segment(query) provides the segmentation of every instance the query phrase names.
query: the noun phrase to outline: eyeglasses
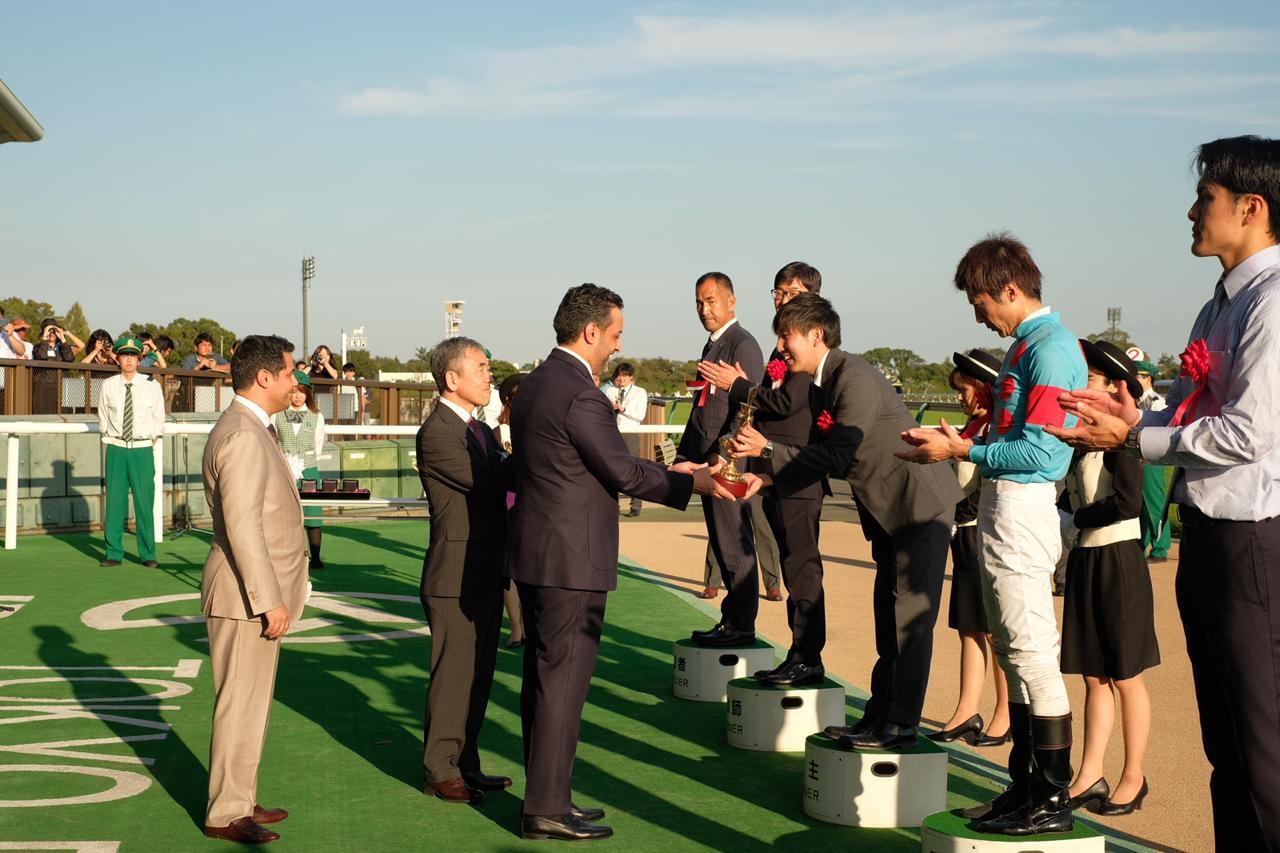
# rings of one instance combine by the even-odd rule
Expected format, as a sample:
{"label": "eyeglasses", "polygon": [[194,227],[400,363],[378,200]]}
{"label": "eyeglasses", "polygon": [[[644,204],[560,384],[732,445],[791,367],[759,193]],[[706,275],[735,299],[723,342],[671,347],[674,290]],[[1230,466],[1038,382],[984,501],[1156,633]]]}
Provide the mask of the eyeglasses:
{"label": "eyeglasses", "polygon": [[801,294],[806,292],[808,292],[802,289],[794,289],[790,290],[784,289],[774,289],[770,290],[771,296],[776,299],[788,297],[793,297]]}

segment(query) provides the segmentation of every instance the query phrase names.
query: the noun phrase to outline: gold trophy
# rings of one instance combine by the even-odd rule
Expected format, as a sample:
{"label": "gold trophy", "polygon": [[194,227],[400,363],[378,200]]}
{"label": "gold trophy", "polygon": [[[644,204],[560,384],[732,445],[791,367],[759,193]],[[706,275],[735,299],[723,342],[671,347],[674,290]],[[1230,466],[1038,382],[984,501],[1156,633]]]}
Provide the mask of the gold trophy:
{"label": "gold trophy", "polygon": [[[736,466],[737,457],[732,450],[732,438],[727,436],[720,439],[721,454],[726,460],[726,464],[712,477],[736,498],[743,498],[749,489],[749,485],[744,475]],[[734,432],[735,439],[744,427],[751,425],[759,386],[753,386],[749,392],[747,401],[741,405],[737,417],[737,425]]]}

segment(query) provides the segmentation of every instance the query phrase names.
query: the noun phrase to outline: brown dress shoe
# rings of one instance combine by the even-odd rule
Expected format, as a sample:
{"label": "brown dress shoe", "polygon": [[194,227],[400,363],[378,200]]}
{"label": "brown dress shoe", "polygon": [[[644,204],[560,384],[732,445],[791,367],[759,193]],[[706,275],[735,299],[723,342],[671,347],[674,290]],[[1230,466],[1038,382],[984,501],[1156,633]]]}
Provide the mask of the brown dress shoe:
{"label": "brown dress shoe", "polygon": [[279,834],[259,824],[251,817],[243,817],[232,822],[228,825],[223,827],[204,826],[204,834],[209,837],[222,839],[244,844],[259,844],[272,842],[281,838]]}
{"label": "brown dress shoe", "polygon": [[471,788],[460,778],[456,777],[440,782],[433,783],[429,782],[424,785],[424,793],[452,803],[477,804],[483,800],[483,792]]}
{"label": "brown dress shoe", "polygon": [[718,589],[714,587],[706,587],[696,596],[703,599],[715,599],[718,594]]}
{"label": "brown dress shoe", "polygon": [[264,808],[257,804],[255,804],[252,816],[254,821],[260,824],[271,824],[280,822],[284,820],[288,817],[288,812],[283,809],[272,809]]}
{"label": "brown dress shoe", "polygon": [[149,560],[144,563],[144,567],[151,568],[159,568],[159,563],[155,560]]}
{"label": "brown dress shoe", "polygon": [[767,590],[766,597],[768,601],[781,601],[783,598],[779,588],[774,587]]}

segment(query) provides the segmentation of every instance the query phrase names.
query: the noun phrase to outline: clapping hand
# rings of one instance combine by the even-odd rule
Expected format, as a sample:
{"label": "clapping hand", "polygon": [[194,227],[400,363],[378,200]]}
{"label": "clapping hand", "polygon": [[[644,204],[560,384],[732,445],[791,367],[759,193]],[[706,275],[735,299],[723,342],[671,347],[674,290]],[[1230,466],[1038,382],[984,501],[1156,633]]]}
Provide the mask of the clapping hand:
{"label": "clapping hand", "polygon": [[1045,426],[1045,432],[1074,447],[1092,450],[1110,450],[1123,446],[1130,428],[1137,425],[1142,417],[1126,384],[1121,381],[1115,394],[1085,388],[1065,392],[1058,398],[1062,408],[1077,415],[1078,419],[1077,425],[1069,429],[1050,426]]}
{"label": "clapping hand", "polygon": [[914,446],[909,450],[897,451],[894,456],[918,464],[926,464],[952,458],[965,459],[973,442],[964,438],[943,418],[938,427],[916,427],[900,434],[903,441]]}
{"label": "clapping hand", "polygon": [[699,373],[716,387],[723,391],[729,391],[734,381],[739,378],[749,378],[739,363],[735,363],[732,367],[723,361],[713,362],[704,360],[699,362],[698,367]]}

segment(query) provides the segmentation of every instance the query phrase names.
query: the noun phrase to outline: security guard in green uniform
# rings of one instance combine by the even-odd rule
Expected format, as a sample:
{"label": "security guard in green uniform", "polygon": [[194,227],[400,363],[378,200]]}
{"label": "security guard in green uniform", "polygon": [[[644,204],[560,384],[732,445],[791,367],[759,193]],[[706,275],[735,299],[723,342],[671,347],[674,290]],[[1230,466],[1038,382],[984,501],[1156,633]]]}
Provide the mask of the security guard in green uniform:
{"label": "security guard in green uniform", "polygon": [[162,389],[158,383],[136,371],[143,349],[141,341],[135,337],[126,335],[117,340],[113,348],[121,372],[102,382],[98,406],[101,439],[106,446],[106,507],[104,525],[106,555],[100,564],[105,567],[119,566],[124,556],[123,538],[128,512],[129,498],[132,493],[138,552],[146,567],[157,567],[154,527],[154,444],[164,433],[165,413]]}

